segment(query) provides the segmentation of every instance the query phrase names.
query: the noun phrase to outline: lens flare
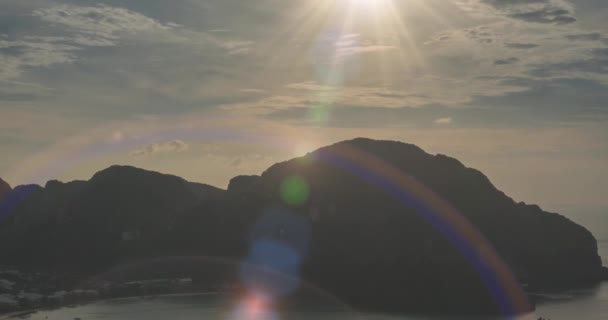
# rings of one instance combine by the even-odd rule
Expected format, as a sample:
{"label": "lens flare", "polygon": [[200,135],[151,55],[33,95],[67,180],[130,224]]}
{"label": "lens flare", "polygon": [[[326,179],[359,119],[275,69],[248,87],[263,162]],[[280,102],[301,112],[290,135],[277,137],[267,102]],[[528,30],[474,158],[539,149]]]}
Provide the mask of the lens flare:
{"label": "lens flare", "polygon": [[251,292],[241,300],[235,311],[231,320],[278,320],[279,318],[275,310],[272,308],[270,299],[264,295],[258,292]]}
{"label": "lens flare", "polygon": [[308,199],[310,193],[310,189],[309,185],[304,178],[297,176],[290,176],[284,180],[280,187],[280,191],[281,197],[285,203],[291,206],[300,206],[304,204]]}
{"label": "lens flare", "polygon": [[267,306],[267,302],[266,300],[263,296],[259,295],[250,295],[245,301],[245,306],[248,314],[254,317],[256,317],[263,313],[265,309]]}

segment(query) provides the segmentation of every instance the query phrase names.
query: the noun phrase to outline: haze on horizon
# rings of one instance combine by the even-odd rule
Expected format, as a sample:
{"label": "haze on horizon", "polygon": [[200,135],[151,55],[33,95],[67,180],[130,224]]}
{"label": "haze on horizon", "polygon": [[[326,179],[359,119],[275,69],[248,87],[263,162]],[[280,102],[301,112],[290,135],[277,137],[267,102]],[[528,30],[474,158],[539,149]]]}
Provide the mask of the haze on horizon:
{"label": "haze on horizon", "polygon": [[608,6],[604,0],[269,0],[248,1],[234,0],[128,1],[106,0],[4,0],[0,5],[0,176],[11,184],[42,183],[50,179],[87,179],[95,172],[114,164],[125,164],[178,175],[190,180],[225,187],[230,178],[239,174],[258,174],[272,164],[334,142],[361,136],[410,142],[432,153],[444,153],[486,173],[497,187],[519,200],[547,205],[608,206],[604,191],[608,189],[608,31]]}

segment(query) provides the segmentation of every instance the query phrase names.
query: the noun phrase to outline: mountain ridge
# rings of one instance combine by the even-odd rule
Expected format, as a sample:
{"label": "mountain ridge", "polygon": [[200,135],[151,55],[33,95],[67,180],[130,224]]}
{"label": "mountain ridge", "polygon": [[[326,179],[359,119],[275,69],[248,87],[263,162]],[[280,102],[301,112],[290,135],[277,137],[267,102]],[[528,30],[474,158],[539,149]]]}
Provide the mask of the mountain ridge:
{"label": "mountain ridge", "polygon": [[[96,173],[90,180],[67,182],[50,181],[43,187],[16,187],[9,195],[26,188],[30,192],[0,223],[0,258],[25,266],[44,266],[60,269],[70,266],[76,272],[89,273],[129,259],[179,254],[215,256],[236,260],[246,257],[252,241],[251,233],[267,216],[296,217],[308,227],[293,226],[289,219],[281,218],[265,230],[267,238],[292,248],[308,248],[295,252],[301,256],[300,276],[355,306],[368,309],[389,310],[436,308],[449,311],[496,310],[496,305],[488,295],[477,273],[456,249],[457,244],[429,222],[429,215],[441,214],[421,211],[416,205],[401,202],[389,188],[398,174],[414,188],[398,189],[412,198],[428,188],[439,199],[451,205],[486,238],[510,267],[518,281],[534,288],[572,287],[594,283],[607,276],[597,252],[597,241],[587,229],[558,214],[543,211],[539,206],[516,202],[494,186],[483,173],[445,155],[433,155],[414,145],[398,142],[358,138],[323,147],[304,156],[272,165],[259,176],[239,176],[232,179],[226,190],[188,181],[179,177],[127,166],[112,166]],[[237,270],[224,270],[214,278],[232,281],[238,276]],[[303,247],[302,239],[293,237],[309,227],[311,236]]]}

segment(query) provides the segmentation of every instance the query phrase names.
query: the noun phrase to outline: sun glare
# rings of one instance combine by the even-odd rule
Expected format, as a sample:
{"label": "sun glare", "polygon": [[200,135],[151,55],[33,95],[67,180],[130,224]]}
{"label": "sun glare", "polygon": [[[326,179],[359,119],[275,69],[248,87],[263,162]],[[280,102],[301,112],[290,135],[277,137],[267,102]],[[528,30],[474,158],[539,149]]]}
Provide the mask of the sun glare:
{"label": "sun glare", "polygon": [[385,10],[389,8],[389,2],[392,0],[348,0],[349,5],[358,11],[378,11]]}
{"label": "sun glare", "polygon": [[[274,40],[261,49],[262,55],[270,57],[266,64],[269,68],[276,64],[298,65],[307,67],[318,87],[311,90],[311,107],[304,115],[307,121],[318,126],[327,126],[336,119],[334,109],[340,102],[343,87],[363,80],[366,73],[378,75],[384,85],[391,86],[401,74],[410,72],[418,74],[427,68],[427,61],[420,51],[420,44],[417,30],[421,16],[429,18],[430,22],[443,25],[443,19],[433,5],[436,1],[420,0],[308,0],[293,2],[298,3],[290,14],[285,17],[284,24]],[[301,156],[307,152],[296,146],[293,152]]]}
{"label": "sun glare", "polygon": [[376,6],[385,1],[381,0],[350,0],[353,2],[358,6],[365,7],[371,7]]}

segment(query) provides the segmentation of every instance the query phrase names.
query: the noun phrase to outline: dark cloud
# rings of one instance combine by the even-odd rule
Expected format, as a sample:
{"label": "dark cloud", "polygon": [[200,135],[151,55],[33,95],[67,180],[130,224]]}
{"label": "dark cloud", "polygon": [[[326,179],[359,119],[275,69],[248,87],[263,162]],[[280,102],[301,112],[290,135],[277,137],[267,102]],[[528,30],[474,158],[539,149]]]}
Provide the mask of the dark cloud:
{"label": "dark cloud", "polygon": [[541,9],[537,10],[526,12],[510,14],[510,17],[517,19],[535,23],[563,24],[567,24],[571,23],[576,22],[576,18],[572,16],[570,11],[563,9]]}
{"label": "dark cloud", "polygon": [[608,74],[608,48],[595,48],[597,49],[592,49],[589,56],[573,61],[558,63],[539,65],[531,69],[529,73],[534,76],[539,77],[567,76],[574,72],[590,73],[603,75]]}
{"label": "dark cloud", "polygon": [[23,45],[16,45],[14,46],[0,47],[0,56],[4,55],[5,56],[19,56],[24,54],[28,51],[28,47]]}
{"label": "dark cloud", "polygon": [[577,21],[572,11],[562,3],[550,0],[482,0],[482,2],[491,5],[500,10],[503,11],[512,18],[532,23],[555,24],[568,24]]}
{"label": "dark cloud", "polygon": [[494,61],[494,64],[497,65],[507,65],[516,63],[520,60],[518,58],[514,57],[509,57],[511,58],[502,59],[498,59]]}
{"label": "dark cloud", "polygon": [[94,6],[101,3],[111,6],[119,7],[138,12],[162,22],[177,22],[185,27],[200,30],[212,30],[225,29],[237,34],[254,34],[272,31],[273,23],[282,18],[285,12],[294,12],[301,4],[297,1],[256,0],[256,1],[229,0],[183,1],[152,0],[138,1],[110,0],[63,0],[65,2],[77,5],[83,5]]}
{"label": "dark cloud", "polygon": [[603,39],[602,33],[594,32],[592,33],[585,33],[568,35],[565,37],[569,40],[574,41],[599,41]]}
{"label": "dark cloud", "polygon": [[592,54],[597,58],[602,59],[608,59],[608,48],[597,48],[592,50]]}
{"label": "dark cloud", "polygon": [[543,4],[548,4],[551,2],[548,0],[483,0],[483,2],[499,7],[518,5]]}
{"label": "dark cloud", "polygon": [[486,27],[487,26],[480,26],[482,27],[471,28],[466,30],[466,36],[470,39],[474,40],[478,42],[488,44],[493,43],[496,36],[494,32]]}
{"label": "dark cloud", "polygon": [[505,45],[510,48],[517,49],[532,49],[538,47],[538,45],[537,44],[529,43],[506,43]]}
{"label": "dark cloud", "polygon": [[547,120],[563,120],[573,117],[596,115],[608,115],[608,106],[606,102],[608,98],[608,86],[598,81],[579,78],[566,78],[539,80],[527,78],[504,79],[504,85],[515,85],[529,88],[528,90],[510,93],[502,96],[488,97],[478,97],[472,104],[473,106],[497,108],[506,110],[533,118],[547,118]]}

